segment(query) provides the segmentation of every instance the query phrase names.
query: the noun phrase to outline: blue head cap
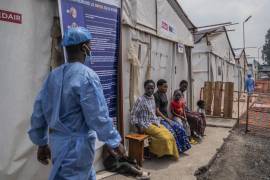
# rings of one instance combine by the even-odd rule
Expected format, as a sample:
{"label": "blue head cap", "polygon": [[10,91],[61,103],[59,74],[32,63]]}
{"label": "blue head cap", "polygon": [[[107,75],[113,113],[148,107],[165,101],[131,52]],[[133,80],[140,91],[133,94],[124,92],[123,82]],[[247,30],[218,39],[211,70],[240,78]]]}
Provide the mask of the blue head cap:
{"label": "blue head cap", "polygon": [[250,74],[248,74],[248,78],[251,78],[253,76]]}
{"label": "blue head cap", "polygon": [[90,41],[92,38],[92,36],[89,30],[83,27],[76,27],[74,28],[68,28],[66,32],[64,33],[63,42],[62,40],[62,45],[65,46],[77,45],[84,42]]}

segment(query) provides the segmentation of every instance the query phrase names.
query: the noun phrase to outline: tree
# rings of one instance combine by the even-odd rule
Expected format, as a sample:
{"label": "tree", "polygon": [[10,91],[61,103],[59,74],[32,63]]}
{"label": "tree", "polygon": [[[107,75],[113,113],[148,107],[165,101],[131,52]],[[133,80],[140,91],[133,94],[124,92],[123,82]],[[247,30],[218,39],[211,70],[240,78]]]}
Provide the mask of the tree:
{"label": "tree", "polygon": [[270,28],[267,32],[267,33],[265,37],[265,43],[263,47],[262,53],[264,61],[269,65],[270,65]]}

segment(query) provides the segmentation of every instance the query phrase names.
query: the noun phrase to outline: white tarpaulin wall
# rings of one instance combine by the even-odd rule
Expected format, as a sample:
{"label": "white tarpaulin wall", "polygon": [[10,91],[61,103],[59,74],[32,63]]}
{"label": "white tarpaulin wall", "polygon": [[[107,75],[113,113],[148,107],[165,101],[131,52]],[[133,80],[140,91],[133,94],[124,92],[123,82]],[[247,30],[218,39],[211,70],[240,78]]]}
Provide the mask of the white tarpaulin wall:
{"label": "white tarpaulin wall", "polygon": [[[235,62],[234,55],[232,51],[230,43],[226,32],[222,33],[211,33],[211,28],[206,36],[202,36],[202,39],[198,39],[192,52],[192,63],[194,84],[194,104],[199,100],[201,88],[204,88],[204,81],[210,81],[214,82],[218,81],[223,82],[232,82],[237,83],[235,68],[236,68]],[[221,27],[224,31],[226,29]],[[208,32],[205,30],[201,32]],[[236,85],[234,89],[236,90]]]}
{"label": "white tarpaulin wall", "polygon": [[51,43],[50,33],[53,22],[53,17],[57,11],[57,5],[55,1],[49,0],[26,0],[22,1],[12,0],[0,0],[0,9],[16,12],[22,14],[22,24],[17,24],[0,21],[0,36],[1,34],[0,49],[1,58],[0,65],[0,108],[1,120],[0,133],[0,145],[1,149],[0,158],[0,180],[47,180],[48,168],[37,162],[36,157],[36,148],[30,141],[27,134],[27,131],[30,125],[30,120],[34,99],[43,81],[49,70]]}
{"label": "white tarpaulin wall", "polygon": [[[0,108],[1,117],[0,138],[0,145],[1,149],[0,158],[0,179],[17,180],[45,180],[48,176],[49,167],[45,167],[36,161],[36,147],[29,141],[27,133],[30,123],[30,118],[34,100],[40,88],[42,82],[49,72],[51,43],[50,33],[53,22],[53,18],[58,12],[56,0],[27,0],[23,1],[7,0],[1,0],[0,5],[0,9],[13,11],[22,14],[22,24],[16,24],[0,21],[0,31],[1,37],[0,48],[0,52],[2,59],[0,63],[0,95],[1,99]],[[187,29],[179,19],[166,19],[167,15],[160,11],[160,19],[164,19],[174,30],[174,36],[168,32],[169,36],[162,38],[173,39],[174,42],[152,36],[150,41],[150,35],[137,31],[133,32],[130,28],[123,28],[123,47],[122,51],[123,55],[124,100],[125,126],[128,126],[127,117],[129,110],[129,80],[130,64],[127,53],[129,46],[133,41],[137,54],[140,46],[140,60],[146,63],[150,63],[150,67],[142,64],[140,71],[139,88],[142,93],[142,84],[146,77],[152,77],[155,81],[161,78],[167,79],[169,84],[169,90],[168,95],[170,99],[171,90],[178,86],[178,80],[187,79],[187,65],[185,53],[180,54],[176,53],[175,42],[180,42],[186,45],[193,45],[192,36]],[[126,20],[134,18],[143,24],[147,24],[148,29],[156,27],[155,20],[156,18],[154,9],[147,6],[153,6],[153,1],[148,0],[132,1],[124,1],[124,4],[139,4],[139,12],[150,13],[145,16],[140,13],[136,13],[135,16],[129,16]],[[102,0],[102,2],[113,3],[116,5],[120,5],[120,0]],[[168,7],[167,2],[159,1],[161,8]],[[137,9],[136,6],[128,6],[129,10],[124,12],[131,12]],[[175,64],[177,78],[172,76]],[[132,38],[138,39],[141,41],[133,40]]]}
{"label": "white tarpaulin wall", "polygon": [[184,24],[175,12],[170,5],[167,0],[123,0],[123,15],[122,19],[124,24],[127,24],[131,26],[150,33],[175,42],[179,42],[188,46],[193,46],[193,37],[192,35]]}
{"label": "white tarpaulin wall", "polygon": [[239,74],[241,75],[241,70],[240,70],[240,74],[239,72],[239,70],[237,66],[234,66],[234,81],[233,79],[234,85],[234,91],[238,91],[240,87],[241,90],[241,77],[239,80],[238,77]]}
{"label": "white tarpaulin wall", "polygon": [[[27,134],[27,131],[30,125],[30,118],[35,97],[40,89],[42,83],[49,71],[51,52],[51,30],[53,23],[54,16],[58,14],[57,0],[26,0],[22,1],[10,0],[0,0],[0,10],[6,10],[22,14],[22,24],[16,24],[8,22],[0,21],[0,33],[1,37],[0,48],[1,59],[0,64],[0,112],[1,116],[0,137],[0,145],[1,149],[0,158],[0,180],[48,180],[49,168],[40,164],[36,159],[36,147],[30,141]],[[120,6],[120,0],[99,0],[99,1]],[[100,168],[101,159],[98,159],[97,167]]]}
{"label": "white tarpaulin wall", "polygon": [[[196,103],[200,98],[200,94],[201,90],[204,86],[204,82],[206,81],[210,81],[214,82],[218,81],[225,82],[234,82],[234,89],[237,90],[238,86],[238,71],[236,65],[230,63],[211,53],[203,52],[205,53],[193,53],[192,58],[193,75],[194,83],[194,103]],[[209,57],[209,61],[208,63],[208,59]],[[209,67],[208,65],[209,62]]]}
{"label": "white tarpaulin wall", "polygon": [[[174,51],[174,55],[175,55],[173,59],[172,76],[172,94],[170,95],[174,96],[173,95],[174,90],[179,88],[180,81],[183,80],[187,80],[189,79],[189,75],[188,75],[190,70],[189,70],[188,66],[188,62],[187,57],[185,51],[183,53],[179,53],[174,45],[173,49]],[[193,92],[193,88],[192,90],[187,90],[185,96],[188,100],[187,104],[190,100],[188,97],[188,92],[190,93]]]}
{"label": "white tarpaulin wall", "polygon": [[223,82],[224,80],[224,62],[219,57],[211,55],[212,59],[213,59],[215,60],[211,61],[211,64],[216,73],[215,73],[214,77],[215,77],[214,81],[219,81]]}
{"label": "white tarpaulin wall", "polygon": [[168,95],[170,95],[172,90],[172,81],[171,83],[172,75],[172,67],[173,59],[172,61],[173,55],[173,43],[165,40],[159,39],[154,37],[150,40],[152,40],[151,45],[151,65],[152,69],[151,78],[152,79],[156,82],[160,79],[165,79],[168,83]]}
{"label": "white tarpaulin wall", "polygon": [[[172,9],[168,2],[165,0],[157,0],[157,29],[158,35],[169,39],[173,41],[180,42],[183,44],[190,46],[193,46],[193,38],[191,34],[184,24],[174,11]],[[167,28],[170,30],[166,30],[166,23],[169,27]],[[136,1],[139,2],[141,1]]]}
{"label": "white tarpaulin wall", "polygon": [[224,67],[223,60],[216,56],[212,54],[207,52],[202,52],[204,53],[194,53],[192,57],[193,57],[192,61],[194,85],[194,104],[196,104],[196,103],[200,98],[201,91],[204,86],[204,82],[208,81],[217,82],[215,81],[220,81],[225,82],[224,79],[224,74],[226,74],[226,70]]}
{"label": "white tarpaulin wall", "polygon": [[[167,93],[169,101],[173,92],[178,86],[179,82],[183,79],[187,79],[188,75],[188,68],[186,59],[185,54],[180,54],[176,52],[174,42],[169,41],[152,36],[146,33],[135,30],[126,26],[122,26],[122,46],[127,48],[122,49],[123,79],[123,86],[124,90],[123,94],[124,102],[124,119],[125,133],[129,133],[129,123],[128,119],[130,111],[130,108],[137,97],[143,95],[144,91],[143,84],[146,79],[153,79],[156,83],[160,78],[167,80],[168,84],[168,91]],[[133,71],[131,70],[132,66],[130,53],[134,53],[134,55],[139,59],[139,65],[136,82],[138,84],[134,85],[134,74],[130,75]],[[135,48],[131,52],[131,47]],[[176,68],[176,74],[174,73]],[[134,93],[133,95],[130,93]]]}
{"label": "white tarpaulin wall", "polygon": [[229,61],[231,61],[233,63],[235,62],[231,48],[227,38],[226,33],[219,33],[214,35],[209,38],[211,42],[212,52],[217,55],[224,60]]}
{"label": "white tarpaulin wall", "polygon": [[209,53],[198,53],[192,55],[192,66],[193,76],[194,82],[193,80],[194,90],[194,103],[196,106],[196,102],[200,99],[200,92],[202,87],[204,87],[204,82],[213,80],[208,78],[210,77],[208,76],[212,77],[215,72],[215,67],[214,69],[211,65],[210,68],[208,64],[208,59]]}
{"label": "white tarpaulin wall", "polygon": [[233,64],[229,63],[227,63],[227,73],[228,75],[227,76],[228,78],[226,82],[234,82],[234,68],[235,68],[237,67]]}
{"label": "white tarpaulin wall", "polygon": [[247,67],[245,54],[246,53],[242,52],[239,59],[240,65],[240,76],[241,80],[240,83],[240,87],[241,91],[244,91],[244,87],[245,79],[244,75],[247,74],[247,73],[248,72],[244,73],[245,69],[245,66],[247,70],[248,69]]}
{"label": "white tarpaulin wall", "polygon": [[179,82],[184,79],[188,80],[188,65],[185,50],[180,54],[176,48],[176,43],[181,43],[182,45],[193,46],[193,36],[170,5],[167,0],[123,0],[122,29],[122,55],[123,87],[123,105],[125,133],[128,133],[130,127],[128,119],[131,107],[137,97],[142,95],[144,91],[143,84],[146,79],[152,79],[156,82],[160,78],[167,80],[169,86],[167,95],[170,101],[173,91],[179,86]]}

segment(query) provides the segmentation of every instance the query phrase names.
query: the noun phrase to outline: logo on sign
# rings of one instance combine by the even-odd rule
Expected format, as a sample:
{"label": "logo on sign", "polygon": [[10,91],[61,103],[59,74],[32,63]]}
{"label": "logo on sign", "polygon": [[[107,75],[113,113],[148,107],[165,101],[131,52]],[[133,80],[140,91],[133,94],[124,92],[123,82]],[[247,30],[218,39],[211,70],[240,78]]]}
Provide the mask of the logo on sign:
{"label": "logo on sign", "polygon": [[184,45],[180,43],[177,43],[177,47],[178,53],[184,53]]}
{"label": "logo on sign", "polygon": [[162,21],[162,28],[166,30],[167,31],[168,31],[169,25],[164,21]]}
{"label": "logo on sign", "polygon": [[171,25],[165,21],[162,21],[161,24],[161,28],[165,30],[166,31],[170,32],[171,33],[175,33],[175,28]]}
{"label": "logo on sign", "polygon": [[0,21],[4,21],[9,22],[21,24],[22,22],[22,15],[18,13],[8,11],[2,10],[0,10]]}

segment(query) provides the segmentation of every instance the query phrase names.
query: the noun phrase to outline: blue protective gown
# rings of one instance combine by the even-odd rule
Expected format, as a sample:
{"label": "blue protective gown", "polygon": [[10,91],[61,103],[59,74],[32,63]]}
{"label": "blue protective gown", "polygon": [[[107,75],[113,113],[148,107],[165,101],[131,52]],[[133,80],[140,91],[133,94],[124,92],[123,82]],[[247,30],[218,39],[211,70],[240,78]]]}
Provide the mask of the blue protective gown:
{"label": "blue protective gown", "polygon": [[250,77],[248,77],[245,82],[245,91],[246,89],[249,95],[253,93],[254,92],[255,84],[254,79],[253,79]]}
{"label": "blue protective gown", "polygon": [[49,144],[51,149],[53,166],[49,178],[51,180],[95,180],[95,172],[92,166],[94,158],[96,134],[99,140],[103,141],[108,145],[113,148],[117,147],[121,140],[119,133],[113,126],[113,122],[109,115],[99,78],[95,72],[83,64],[77,62],[75,63],[68,63],[61,66],[50,73],[41,90],[36,99],[33,112],[31,119],[31,127],[28,133],[33,143],[39,146]]}

